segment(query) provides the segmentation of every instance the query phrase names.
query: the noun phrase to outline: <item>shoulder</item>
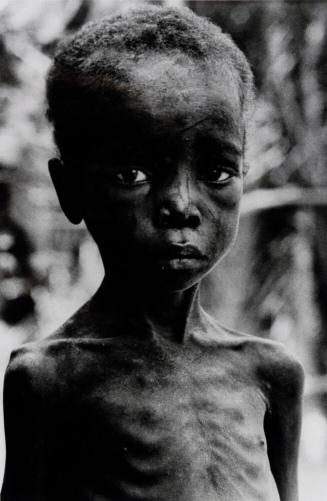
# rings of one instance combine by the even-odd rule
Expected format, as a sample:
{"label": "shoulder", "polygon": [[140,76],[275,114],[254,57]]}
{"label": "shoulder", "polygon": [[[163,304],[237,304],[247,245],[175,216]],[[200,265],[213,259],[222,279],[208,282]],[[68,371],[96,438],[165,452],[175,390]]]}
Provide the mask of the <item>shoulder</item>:
{"label": "shoulder", "polygon": [[70,318],[58,329],[51,335],[39,341],[27,343],[12,351],[5,375],[5,388],[12,387],[23,387],[31,391],[36,388],[39,394],[44,389],[48,390],[50,386],[56,384],[58,373],[61,373],[61,380],[64,375],[63,368],[67,365],[67,361],[78,357],[80,335],[83,334],[82,326],[86,326],[82,319],[85,315],[84,307]]}
{"label": "shoulder", "polygon": [[79,347],[74,341],[62,339],[46,339],[41,341],[26,344],[12,352],[5,374],[4,385],[4,397],[5,405],[16,408],[22,405],[34,413],[36,409],[49,409],[67,401],[70,397],[75,380],[81,379],[76,376],[76,368],[83,369],[83,363]]}
{"label": "shoulder", "polygon": [[298,401],[302,395],[304,383],[304,372],[301,364],[289,351],[284,345],[278,342],[257,336],[249,335],[239,334],[245,345],[248,356],[251,361],[253,369],[255,370],[256,378],[265,394],[270,401],[281,396],[291,401],[293,398]]}
{"label": "shoulder", "polygon": [[266,387],[266,390],[272,395],[287,394],[290,398],[302,395],[304,382],[304,372],[301,364],[282,344],[271,341],[262,345],[260,351],[260,362],[259,369],[262,380]]}
{"label": "shoulder", "polygon": [[49,385],[52,378],[53,370],[55,360],[47,354],[46,343],[43,341],[39,343],[29,343],[20,347],[12,352],[6,371],[5,376],[4,387],[5,391],[10,391],[27,392],[42,393],[42,389]]}
{"label": "shoulder", "polygon": [[8,427],[12,429],[12,425],[23,418],[28,421],[32,415],[35,419],[37,414],[41,415],[41,410],[47,400],[46,383],[48,378],[44,376],[44,370],[42,370],[42,364],[40,353],[32,344],[24,346],[13,351],[5,374],[4,382],[3,395],[4,413],[6,433],[8,432]]}
{"label": "shoulder", "polygon": [[268,391],[274,391],[293,392],[298,393],[302,391],[304,380],[304,372],[302,366],[299,362],[289,351],[284,345],[278,342],[257,336],[241,333],[237,333],[240,339],[242,339],[253,362],[258,377],[261,381]]}
{"label": "shoulder", "polygon": [[72,378],[82,379],[90,374],[90,369],[95,370],[102,349],[105,341],[97,335],[97,327],[93,324],[89,309],[89,303],[86,303],[60,327],[53,333],[42,340],[25,344],[12,352],[5,376],[5,386],[17,386],[29,388],[30,391],[35,390],[39,394],[43,392],[48,396],[49,390],[68,391]]}
{"label": "shoulder", "polygon": [[303,387],[304,377],[303,369],[301,365],[291,353],[281,343],[257,336],[234,330],[221,325],[217,320],[208,316],[208,320],[210,321],[218,343],[240,352],[243,360],[252,367],[256,374],[256,377],[267,390],[276,390],[280,389],[280,391],[301,393]]}

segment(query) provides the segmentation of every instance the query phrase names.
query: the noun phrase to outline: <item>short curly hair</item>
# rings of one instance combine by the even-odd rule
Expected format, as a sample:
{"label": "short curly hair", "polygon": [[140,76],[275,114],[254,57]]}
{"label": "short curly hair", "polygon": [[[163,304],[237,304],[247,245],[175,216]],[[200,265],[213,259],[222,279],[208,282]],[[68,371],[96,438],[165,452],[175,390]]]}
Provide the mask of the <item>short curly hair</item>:
{"label": "short curly hair", "polygon": [[110,112],[110,106],[117,104],[117,91],[113,97],[112,92],[120,82],[129,85],[130,79],[128,65],[137,63],[140,58],[150,52],[166,54],[181,53],[194,61],[209,64],[217,63],[228,68],[238,88],[243,116],[247,114],[253,99],[253,75],[247,59],[227,34],[223,33],[220,28],[204,18],[196,15],[189,8],[175,8],[152,6],[147,5],[125,13],[86,24],[76,33],[59,44],[47,80],[47,96],[48,106],[47,115],[54,128],[54,137],[62,159],[73,158],[83,143],[83,137],[90,137],[91,126],[106,112]]}

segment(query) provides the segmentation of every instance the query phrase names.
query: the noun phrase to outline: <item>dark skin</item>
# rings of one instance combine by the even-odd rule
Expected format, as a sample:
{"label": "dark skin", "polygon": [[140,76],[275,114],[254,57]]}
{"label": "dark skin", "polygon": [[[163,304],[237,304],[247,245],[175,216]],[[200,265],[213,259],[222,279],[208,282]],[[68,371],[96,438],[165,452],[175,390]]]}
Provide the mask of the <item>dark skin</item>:
{"label": "dark skin", "polygon": [[298,499],[296,477],[303,375],[300,367],[278,344],[223,328],[200,307],[199,282],[231,247],[237,231],[243,176],[242,152],[244,132],[237,88],[229,78],[183,61],[158,55],[137,63],[126,97],[128,104],[116,119],[133,125],[133,134],[99,148],[99,156],[82,165],[78,176],[74,166],[63,166],[57,159],[50,162],[50,170],[63,210],[74,224],[84,219],[99,247],[107,274],[98,292],[56,333],[40,343],[27,345],[14,353],[7,371],[4,391],[7,458],[1,501],[111,501],[115,500],[216,501],[294,501]]}

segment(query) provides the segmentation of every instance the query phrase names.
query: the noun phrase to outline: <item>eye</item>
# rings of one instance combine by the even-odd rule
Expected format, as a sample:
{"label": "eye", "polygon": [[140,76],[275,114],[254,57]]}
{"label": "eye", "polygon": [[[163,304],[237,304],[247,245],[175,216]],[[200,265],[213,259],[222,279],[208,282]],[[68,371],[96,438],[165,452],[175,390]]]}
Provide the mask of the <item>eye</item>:
{"label": "eye", "polygon": [[125,186],[133,186],[147,182],[149,179],[149,175],[144,172],[144,171],[137,169],[127,169],[116,173],[114,177],[118,184]]}
{"label": "eye", "polygon": [[226,168],[221,167],[217,166],[219,167],[207,167],[201,170],[201,172],[200,176],[203,180],[207,182],[219,184],[223,184],[231,179],[235,174]]}

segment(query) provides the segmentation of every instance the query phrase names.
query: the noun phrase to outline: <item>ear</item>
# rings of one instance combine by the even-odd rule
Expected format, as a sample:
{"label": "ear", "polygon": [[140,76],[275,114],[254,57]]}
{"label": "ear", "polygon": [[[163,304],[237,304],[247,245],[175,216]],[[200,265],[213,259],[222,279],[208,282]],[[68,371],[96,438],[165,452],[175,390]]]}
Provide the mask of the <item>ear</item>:
{"label": "ear", "polygon": [[51,178],[57,194],[60,205],[64,213],[71,223],[78,224],[82,221],[83,217],[81,207],[82,207],[80,190],[78,184],[78,180],[74,172],[68,167],[66,168],[58,158],[49,159],[48,165]]}

